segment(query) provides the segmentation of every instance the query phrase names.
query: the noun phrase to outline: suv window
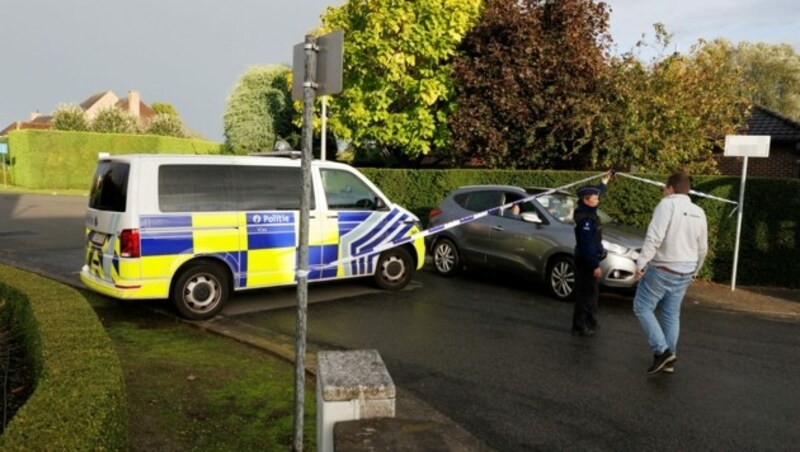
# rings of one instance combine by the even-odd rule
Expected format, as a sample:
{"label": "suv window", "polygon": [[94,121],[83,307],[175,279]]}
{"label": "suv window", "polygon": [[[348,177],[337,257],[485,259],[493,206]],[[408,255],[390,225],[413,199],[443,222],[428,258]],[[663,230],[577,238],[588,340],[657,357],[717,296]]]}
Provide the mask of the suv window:
{"label": "suv window", "polygon": [[194,165],[181,164],[177,165],[161,165],[158,173],[159,205],[161,212],[199,212],[232,211],[236,210],[236,204],[234,200],[234,190],[232,170],[231,165]]}
{"label": "suv window", "polygon": [[[302,175],[301,168],[250,166],[233,166],[233,174],[237,190],[237,210],[299,210],[302,193]],[[310,209],[314,209],[315,201],[312,189]]]}
{"label": "suv window", "polygon": [[375,192],[370,189],[365,183],[354,174],[347,171],[334,169],[321,169],[320,172],[328,207],[335,210],[375,210],[384,205]]}
{"label": "suv window", "polygon": [[124,212],[126,208],[128,179],[130,167],[128,163],[107,161],[100,161],[97,166],[93,178],[89,200],[89,207],[94,209],[118,212]]}
{"label": "suv window", "polygon": [[481,212],[502,205],[503,193],[498,191],[478,191],[469,193],[467,197],[459,200],[458,196],[454,199],[466,209],[476,212]]}

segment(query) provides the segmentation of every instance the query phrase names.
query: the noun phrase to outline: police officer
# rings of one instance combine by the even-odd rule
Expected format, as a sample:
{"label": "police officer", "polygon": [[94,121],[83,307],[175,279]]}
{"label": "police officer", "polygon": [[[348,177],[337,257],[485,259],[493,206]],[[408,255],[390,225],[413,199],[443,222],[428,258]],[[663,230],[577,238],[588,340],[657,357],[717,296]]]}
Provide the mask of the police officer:
{"label": "police officer", "polygon": [[576,243],[575,254],[576,276],[576,289],[572,328],[572,334],[580,336],[593,336],[597,325],[598,281],[601,276],[600,262],[605,258],[606,254],[602,244],[602,225],[597,210],[600,200],[614,171],[610,171],[604,174],[601,185],[581,187],[578,191],[578,206],[575,210],[574,216]]}

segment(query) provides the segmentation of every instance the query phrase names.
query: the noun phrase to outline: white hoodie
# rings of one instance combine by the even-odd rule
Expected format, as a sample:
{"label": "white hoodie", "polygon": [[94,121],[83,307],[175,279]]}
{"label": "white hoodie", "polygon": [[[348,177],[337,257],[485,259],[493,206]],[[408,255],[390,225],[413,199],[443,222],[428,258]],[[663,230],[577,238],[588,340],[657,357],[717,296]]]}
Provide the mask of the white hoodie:
{"label": "white hoodie", "polygon": [[688,264],[696,263],[693,272],[696,276],[700,269],[707,253],[707,221],[704,211],[698,206],[692,203],[688,195],[680,194],[673,194],[662,199],[656,207],[651,221],[648,228],[644,244],[637,262],[637,268],[642,272],[649,262],[657,266],[665,266],[669,268],[684,267]]}

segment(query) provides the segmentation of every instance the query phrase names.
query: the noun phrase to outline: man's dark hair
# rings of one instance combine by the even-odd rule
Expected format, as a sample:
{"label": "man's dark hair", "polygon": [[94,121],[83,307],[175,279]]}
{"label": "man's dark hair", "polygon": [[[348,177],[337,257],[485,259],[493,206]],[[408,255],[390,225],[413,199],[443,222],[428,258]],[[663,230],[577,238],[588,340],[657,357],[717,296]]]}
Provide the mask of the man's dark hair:
{"label": "man's dark hair", "polygon": [[690,182],[689,178],[686,174],[682,172],[678,172],[670,176],[667,181],[666,185],[674,189],[675,193],[684,194],[688,194],[690,189]]}

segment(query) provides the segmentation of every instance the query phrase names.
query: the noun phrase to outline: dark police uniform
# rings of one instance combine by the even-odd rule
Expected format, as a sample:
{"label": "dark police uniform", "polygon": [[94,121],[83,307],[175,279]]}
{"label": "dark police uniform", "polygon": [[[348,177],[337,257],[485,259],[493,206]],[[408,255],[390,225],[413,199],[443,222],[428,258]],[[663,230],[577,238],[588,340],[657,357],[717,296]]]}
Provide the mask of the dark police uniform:
{"label": "dark police uniform", "polygon": [[587,187],[579,190],[579,204],[574,213],[576,245],[575,252],[576,276],[576,289],[572,328],[573,334],[586,335],[592,335],[597,325],[596,317],[598,300],[598,280],[594,278],[593,271],[600,266],[600,261],[605,258],[606,253],[602,244],[602,226],[601,221],[597,214],[597,208],[585,205],[582,198],[587,193],[602,195],[605,191],[605,183],[597,186]]}

